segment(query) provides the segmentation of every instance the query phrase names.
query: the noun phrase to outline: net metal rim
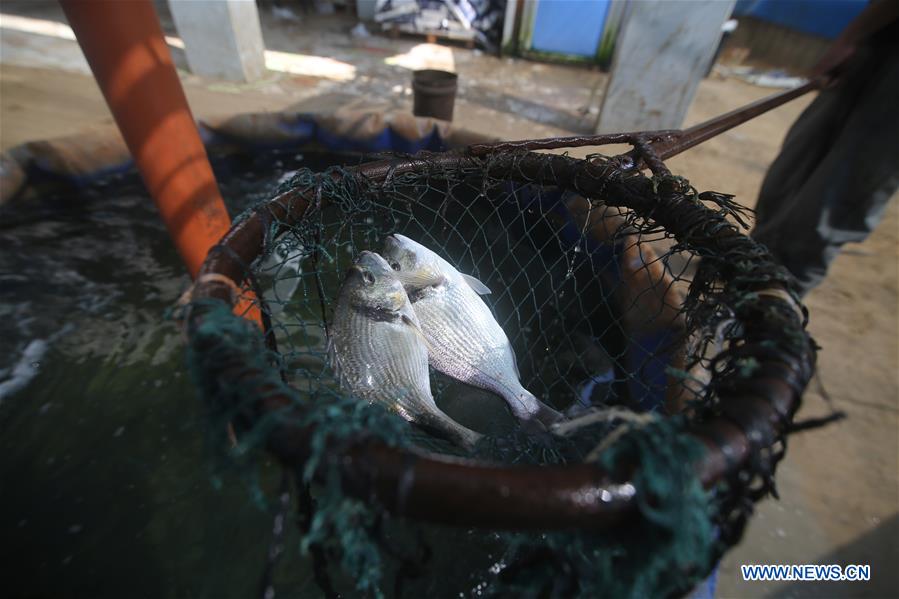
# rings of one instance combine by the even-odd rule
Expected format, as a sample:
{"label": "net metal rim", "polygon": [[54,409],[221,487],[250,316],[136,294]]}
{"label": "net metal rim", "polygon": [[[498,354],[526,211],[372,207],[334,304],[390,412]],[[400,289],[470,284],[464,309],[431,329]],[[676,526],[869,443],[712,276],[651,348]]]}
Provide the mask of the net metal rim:
{"label": "net metal rim", "polygon": [[[506,466],[473,460],[423,454],[362,439],[358,444],[333,448],[329,457],[340,467],[347,492],[378,504],[397,515],[458,526],[482,526],[497,529],[604,529],[620,521],[636,508],[629,467],[608,473],[593,463],[555,466]],[[323,177],[356,176],[376,185],[410,173],[472,171],[521,182],[556,186],[615,206],[626,207],[668,229],[679,242],[689,237],[694,250],[703,255],[723,254],[736,244],[756,244],[734,227],[720,226],[701,237],[683,227],[687,215],[709,216],[715,211],[699,202],[687,202],[678,198],[687,182],[674,176],[648,178],[633,169],[628,173],[611,162],[529,152],[487,154],[463,150],[373,162]],[[740,314],[762,314],[773,308],[786,315],[790,326],[804,336],[798,350],[788,354],[766,352],[764,342],[774,334],[762,318],[738,317],[746,338],[754,342],[742,350],[757,359],[758,369],[735,390],[723,392],[721,413],[690,428],[689,432],[707,449],[695,466],[698,478],[707,488],[738,471],[749,460],[772,447],[788,429],[814,365],[814,344],[805,332],[805,312],[788,283],[773,281],[746,298]],[[317,193],[285,192],[243,220],[236,222],[206,259],[193,292],[194,300],[213,300],[234,308],[234,290],[214,277],[225,277],[240,285],[249,278],[249,264],[263,251],[266,229],[272,221],[296,222],[328,200]],[[296,467],[308,458],[310,432],[286,424],[271,432],[265,447],[283,463]],[[289,407],[290,400],[260,393],[259,415]],[[185,328],[189,342],[203,317],[203,310],[191,310]],[[731,284],[725,273],[722,283]]]}

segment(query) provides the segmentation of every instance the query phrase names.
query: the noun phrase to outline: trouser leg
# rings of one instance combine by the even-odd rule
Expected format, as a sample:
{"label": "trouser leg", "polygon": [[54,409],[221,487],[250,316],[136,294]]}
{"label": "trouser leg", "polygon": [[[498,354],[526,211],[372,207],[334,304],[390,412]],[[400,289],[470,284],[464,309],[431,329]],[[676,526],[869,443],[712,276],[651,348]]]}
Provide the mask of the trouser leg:
{"label": "trouser leg", "polygon": [[844,243],[863,241],[879,221],[888,200],[899,186],[899,124],[895,115],[899,102],[899,56],[886,56],[876,64],[865,64],[848,76],[838,88],[822,92],[797,121],[786,138],[783,149],[766,176],[757,205],[757,220],[753,236],[768,247],[776,257],[796,276],[804,292],[816,286],[826,274],[828,266]]}

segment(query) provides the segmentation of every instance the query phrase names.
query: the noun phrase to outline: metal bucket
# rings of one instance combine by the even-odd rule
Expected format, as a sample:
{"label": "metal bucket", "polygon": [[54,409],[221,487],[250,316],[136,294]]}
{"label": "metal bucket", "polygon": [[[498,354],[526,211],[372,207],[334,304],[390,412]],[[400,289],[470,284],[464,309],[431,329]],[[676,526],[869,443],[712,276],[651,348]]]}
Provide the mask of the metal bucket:
{"label": "metal bucket", "polygon": [[457,87],[457,74],[444,71],[427,69],[414,71],[413,76],[412,88],[414,93],[413,115],[423,117],[431,117],[447,121],[452,121],[454,103]]}

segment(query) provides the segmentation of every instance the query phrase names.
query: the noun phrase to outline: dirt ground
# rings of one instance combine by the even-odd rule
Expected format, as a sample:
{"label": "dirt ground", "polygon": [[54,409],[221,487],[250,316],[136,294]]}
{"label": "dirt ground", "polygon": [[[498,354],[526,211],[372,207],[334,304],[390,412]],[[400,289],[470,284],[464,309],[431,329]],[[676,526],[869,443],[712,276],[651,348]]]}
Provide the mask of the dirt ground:
{"label": "dirt ground", "polygon": [[[821,346],[817,376],[808,389],[799,418],[826,415],[832,406],[848,413],[848,419],[824,429],[795,435],[778,474],[781,501],[763,501],[742,543],[727,556],[718,575],[720,597],[895,596],[899,589],[899,479],[899,367],[897,281],[899,277],[899,204],[893,199],[879,228],[865,243],[845,248],[824,284],[809,295],[810,331]],[[310,56],[328,57],[355,68],[353,78],[339,80],[330,75],[272,72],[260,83],[240,85],[205,80],[182,71],[182,78],[192,107],[197,117],[290,108],[327,110],[344,104],[411,110],[410,67],[438,66],[454,68],[461,76],[455,121],[456,125],[510,139],[589,132],[600,98],[593,93],[606,76],[590,69],[494,58],[475,51],[424,44],[415,39],[351,38],[346,31],[354,23],[335,18],[280,23],[263,11],[263,31],[268,49]],[[74,41],[54,35],[29,33],[8,20],[0,23],[0,150],[26,141],[59,136],[112,119]],[[673,171],[688,177],[696,187],[732,193],[745,205],[752,207],[766,169],[775,156],[787,129],[812,98],[801,98],[669,161]],[[739,579],[740,563],[809,563],[872,564],[872,582],[848,585],[745,583]],[[689,125],[770,94],[772,90],[713,76],[702,83],[685,124]],[[65,23],[56,5],[4,3],[1,13]],[[184,70],[184,56],[174,48],[175,59]],[[162,15],[168,33],[176,34],[168,17]]]}

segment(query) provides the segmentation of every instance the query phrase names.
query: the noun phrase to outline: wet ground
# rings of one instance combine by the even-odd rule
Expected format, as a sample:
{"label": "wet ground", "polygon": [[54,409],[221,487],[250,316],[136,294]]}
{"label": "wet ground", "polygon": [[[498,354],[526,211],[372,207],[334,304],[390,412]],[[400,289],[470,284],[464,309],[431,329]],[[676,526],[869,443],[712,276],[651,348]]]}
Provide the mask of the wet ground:
{"label": "wet ground", "polygon": [[[186,60],[176,41],[170,45],[175,63],[182,72],[187,94],[198,117],[231,114],[238,110],[265,111],[292,108],[303,110],[330,110],[351,106],[412,111],[411,70],[418,68],[443,68],[459,73],[459,86],[456,104],[456,122],[475,131],[489,131],[510,139],[512,135],[543,138],[559,131],[591,132],[597,113],[596,86],[605,81],[605,75],[594,69],[542,64],[509,58],[501,59],[473,50],[427,43],[415,38],[388,39],[379,35],[361,39],[347,35],[353,22],[338,15],[331,17],[309,17],[300,22],[277,20],[268,11],[261,11],[266,48],[278,54],[271,65],[281,70],[271,71],[260,81],[247,84],[205,81],[188,73]],[[42,73],[40,87],[82,87],[88,80],[71,76],[72,72],[88,76],[89,69],[75,41],[41,23],[65,23],[61,12],[53,2],[5,2],[3,11],[8,17],[3,30],[3,62],[7,82],[20,81],[16,66],[61,68]],[[39,106],[50,98],[42,98],[26,111],[18,99],[10,101],[4,109],[21,118],[52,108]],[[101,118],[106,116],[104,105],[90,106],[79,100],[73,108]],[[79,129],[77,121],[52,131],[43,123],[44,138]],[[160,17],[167,35],[178,36],[163,2]],[[9,131],[3,137],[3,147],[26,140]],[[31,127],[42,127],[37,118]],[[73,91],[79,98],[85,92]]]}
{"label": "wet ground", "polygon": [[[848,248],[837,260],[827,281],[809,295],[810,330],[820,344],[819,377],[811,386],[800,416],[820,416],[830,411],[825,395],[850,418],[826,429],[795,436],[779,472],[780,501],[763,501],[745,539],[725,560],[718,579],[719,597],[894,596],[899,585],[897,545],[899,415],[897,330],[897,301],[899,208],[894,200],[879,228],[866,243]],[[235,85],[183,75],[187,93],[197,116],[287,108],[330,109],[339,105],[410,108],[410,66],[453,66],[463,78],[455,114],[457,125],[511,139],[588,131],[595,116],[589,109],[593,88],[604,76],[590,70],[492,58],[467,50],[422,44],[419,40],[351,39],[346,24],[337,19],[280,24],[264,12],[265,36],[269,49],[330,58],[355,68],[350,79],[344,75],[272,72],[262,83]],[[32,436],[19,447],[4,447],[4,454],[22,458],[13,480],[34,480],[67,460],[79,460],[80,472],[63,488],[44,486],[36,497],[3,493],[13,503],[41,502],[53,516],[42,522],[6,521],[9,526],[36,526],[20,555],[42,552],[47,563],[72,564],[80,557],[50,539],[63,531],[74,538],[89,529],[124,527],[136,536],[160,534],[143,515],[124,522],[108,518],[102,502],[131,502],[145,510],[170,510],[182,475],[165,467],[166,443],[177,433],[159,429],[160,410],[177,410],[180,417],[191,412],[188,406],[157,407],[147,398],[146,415],[135,422],[110,419],[103,430],[90,425],[101,403],[87,401],[83,410],[72,405],[57,406],[23,388],[0,405],[5,427],[14,419]],[[2,28],[0,71],[0,146],[5,149],[23,141],[62,135],[111,118],[72,40]],[[57,321],[48,326],[45,358],[29,360],[41,347],[4,347],[3,369],[23,359],[52,370],[56,354],[72,342],[89,348],[82,371],[60,378],[59,389],[104,389],[127,402],[130,389],[144,384],[166,396],[186,391],[187,382],[168,376],[179,349],[174,331],[159,323],[157,312],[144,315],[138,323],[113,323],[131,333],[111,332],[100,340],[67,335],[65,323],[102,306],[62,307]],[[669,165],[700,188],[732,193],[751,207],[763,176],[788,127],[808,100],[796,101],[672,160]],[[740,563],[871,563],[874,580],[869,583],[822,584],[744,583],[738,578]],[[207,485],[178,491],[195,494],[208,505],[209,521],[185,521],[182,541],[190,557],[200,537],[229,552],[233,532],[228,520],[215,517],[211,512],[249,509],[244,496],[213,493]],[[703,82],[686,121],[689,125],[772,92],[734,80],[710,79]],[[191,580],[191,562],[162,561],[138,547],[132,549],[134,568],[147,563],[145,583],[151,591],[161,578]],[[85,225],[61,227],[57,251],[92,244],[83,228],[110,215],[78,215],[86,206],[59,206]],[[91,450],[112,451],[140,425],[155,431],[119,457],[108,472],[93,468]],[[181,291],[178,285],[157,290],[152,270],[129,280],[148,297],[148,309],[161,308]],[[132,490],[111,488],[106,480],[136,467],[134,460],[158,467],[139,476],[153,482]],[[2,12],[61,22],[55,3],[3,4]],[[39,290],[27,276],[4,272],[5,282],[53,303],[52,281]],[[72,434],[48,439],[40,417],[58,417],[69,423]],[[104,360],[122,360],[123,368],[102,381],[88,375]],[[126,368],[130,354],[152,361],[154,372],[139,374]],[[202,443],[186,441],[196,454],[191,468],[203,468]],[[121,279],[107,272],[101,291],[112,291]],[[227,577],[214,590],[244,588]],[[97,565],[85,570],[95,576],[116,576]],[[144,226],[153,231],[152,210],[144,208]],[[264,535],[269,519],[260,517],[257,534]],[[153,252],[171,252],[161,237]],[[82,573],[82,585],[89,585],[91,577]],[[119,271],[134,263],[122,259]],[[16,218],[4,216],[4,227]]]}

